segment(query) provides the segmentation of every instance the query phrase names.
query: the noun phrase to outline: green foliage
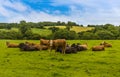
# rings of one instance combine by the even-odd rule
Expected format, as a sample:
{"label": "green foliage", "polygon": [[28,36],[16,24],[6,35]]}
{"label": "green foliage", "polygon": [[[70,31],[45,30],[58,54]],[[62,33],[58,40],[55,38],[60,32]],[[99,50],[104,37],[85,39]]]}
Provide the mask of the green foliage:
{"label": "green foliage", "polygon": [[22,39],[22,37],[21,33],[14,31],[10,31],[6,32],[4,31],[0,31],[0,39]]}
{"label": "green foliage", "polygon": [[100,31],[96,32],[96,35],[98,35],[100,39],[107,39],[105,40],[110,39],[114,39],[114,37],[113,33],[112,33],[108,31],[104,30],[105,31]]}
{"label": "green foliage", "polygon": [[[19,22],[21,23],[0,23],[0,34],[4,36],[0,36],[0,39],[9,39],[7,38],[13,39],[12,37],[14,37],[14,39],[18,39],[18,38],[25,39],[34,39],[34,37],[31,37],[35,35],[35,39],[38,39],[38,37],[45,38],[56,38],[54,39],[58,38],[73,39],[85,39],[89,40],[94,39],[119,39],[120,35],[120,26],[116,26],[111,24],[99,25],[88,25],[88,27],[79,27],[84,25],[79,25],[74,22],[70,21],[67,22],[67,23],[59,21],[57,22],[39,22],[35,23],[31,22],[27,22],[23,20],[21,21]],[[13,29],[17,29],[13,31],[17,31],[15,32],[15,36],[14,36],[11,34],[13,30]],[[59,29],[64,29],[64,31],[59,31]],[[5,35],[1,34],[4,33]],[[6,35],[7,33],[8,35],[8,36]],[[19,28],[19,33],[18,31]],[[17,34],[19,35],[16,35]]]}
{"label": "green foliage", "polygon": [[33,35],[31,28],[29,25],[27,25],[25,21],[20,21],[20,26],[19,31],[22,35],[24,40],[25,39],[31,39],[31,38]]}
{"label": "green foliage", "polygon": [[90,27],[91,26],[95,26],[95,28],[91,30],[84,32],[79,32],[78,35],[79,33],[79,38],[82,39],[119,39],[120,33],[120,27],[115,26],[111,24],[107,24],[103,25],[87,25]]}
{"label": "green foliage", "polygon": [[60,39],[58,38],[65,39],[77,39],[78,37],[78,36],[75,31],[69,31],[65,29],[61,29],[57,31],[54,33],[54,39]]}
{"label": "green foliage", "polygon": [[80,38],[81,39],[88,40],[99,39],[99,36],[91,32],[84,32]]}
{"label": "green foliage", "polygon": [[27,25],[25,21],[20,21],[20,26],[19,31],[22,32],[20,33],[24,35],[28,30],[30,32],[31,31],[31,27],[28,25]]}
{"label": "green foliage", "polygon": [[71,27],[71,26],[67,25],[66,28],[69,32]]}
{"label": "green foliage", "polygon": [[54,26],[52,27],[47,28],[53,32],[51,33],[53,33],[59,30],[59,28]]}

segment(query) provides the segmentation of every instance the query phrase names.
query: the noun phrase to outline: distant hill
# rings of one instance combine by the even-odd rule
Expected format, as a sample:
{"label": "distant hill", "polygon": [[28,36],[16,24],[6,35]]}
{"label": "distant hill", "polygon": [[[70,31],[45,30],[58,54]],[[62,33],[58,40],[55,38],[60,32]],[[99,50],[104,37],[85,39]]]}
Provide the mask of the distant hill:
{"label": "distant hill", "polygon": [[[93,27],[82,27],[78,26],[74,26],[69,30],[76,31],[78,34],[78,32],[90,30],[95,28]],[[66,26],[56,26],[54,27],[58,27],[62,29],[66,28]],[[45,28],[48,28],[53,26],[45,26]]]}
{"label": "distant hill", "polygon": [[[37,33],[41,35],[42,36],[46,36],[52,34],[51,30],[47,29],[50,27],[54,27],[53,26],[45,26],[45,29],[33,28],[32,29],[33,33]],[[78,32],[90,30],[95,28],[93,27],[84,27],[74,26],[69,30],[76,31],[78,34]],[[18,31],[18,28],[11,28],[10,30],[6,29],[0,29],[0,31]],[[54,26],[57,27],[58,27],[62,29],[67,28],[64,26]]]}

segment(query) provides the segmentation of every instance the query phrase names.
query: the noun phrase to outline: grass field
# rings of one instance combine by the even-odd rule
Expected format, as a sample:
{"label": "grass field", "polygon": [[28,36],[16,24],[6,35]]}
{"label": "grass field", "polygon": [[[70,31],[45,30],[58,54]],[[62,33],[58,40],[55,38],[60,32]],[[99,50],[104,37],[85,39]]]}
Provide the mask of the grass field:
{"label": "grass field", "polygon": [[0,29],[0,31],[7,31],[5,32],[12,31],[16,31],[17,33],[18,29],[16,28],[11,28],[11,30],[5,29]]}
{"label": "grass field", "polygon": [[[107,42],[112,43],[113,47],[111,48],[106,48],[105,51],[97,52],[92,52],[90,48],[95,45],[98,45],[103,40],[67,40],[68,45],[69,44],[76,43],[83,43],[87,42],[89,47],[89,48],[87,51],[79,52],[76,54],[67,54],[63,55],[59,53],[56,54],[58,55],[54,55],[54,51],[50,54],[49,55],[48,51],[42,51],[24,52],[19,50],[19,48],[7,48],[5,44],[6,41],[11,41],[9,42],[16,43],[25,42],[25,40],[0,40],[0,77],[120,77],[120,44],[119,46],[120,41],[118,40],[106,40]],[[39,40],[28,40],[31,42],[39,43]]]}
{"label": "grass field", "polygon": [[53,31],[46,29],[42,29],[32,28],[33,33],[37,33],[41,35],[42,36],[47,36],[53,33],[51,32]]}
{"label": "grass field", "polygon": [[[95,28],[93,27],[84,27],[74,26],[69,30],[76,31],[78,34],[78,32],[90,30]],[[67,28],[64,26],[54,26],[62,29]],[[48,28],[52,26],[47,26],[44,28]]]}

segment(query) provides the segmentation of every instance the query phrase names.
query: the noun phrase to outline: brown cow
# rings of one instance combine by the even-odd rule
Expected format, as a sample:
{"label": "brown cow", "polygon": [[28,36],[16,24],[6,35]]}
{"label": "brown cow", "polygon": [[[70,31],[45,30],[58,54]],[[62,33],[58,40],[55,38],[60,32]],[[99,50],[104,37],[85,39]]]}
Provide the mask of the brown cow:
{"label": "brown cow", "polygon": [[50,40],[40,39],[40,41],[41,51],[43,49],[44,50],[48,49],[49,44]]}
{"label": "brown cow", "polygon": [[20,46],[17,44],[11,43],[7,41],[6,44],[8,48],[18,48]]}
{"label": "brown cow", "polygon": [[79,45],[82,50],[87,50],[88,48],[88,44],[87,43]]}
{"label": "brown cow", "polygon": [[104,45],[100,45],[98,46],[94,46],[92,47],[92,51],[101,51],[105,50],[105,49]]}
{"label": "brown cow", "polygon": [[26,41],[25,44],[26,45],[31,46],[37,49],[38,50],[42,49],[41,48],[40,44],[38,44]]}
{"label": "brown cow", "polygon": [[104,45],[106,47],[112,47],[112,44],[106,43],[104,40],[101,44],[100,42],[100,45]]}
{"label": "brown cow", "polygon": [[30,42],[26,41],[25,44],[28,45],[35,45],[35,43]]}
{"label": "brown cow", "polygon": [[57,50],[59,48],[63,49],[62,50],[62,54],[65,54],[66,46],[66,40],[64,39],[58,39],[54,40],[50,40],[49,43],[49,48],[51,52],[53,48],[54,50],[55,48],[55,54]]}

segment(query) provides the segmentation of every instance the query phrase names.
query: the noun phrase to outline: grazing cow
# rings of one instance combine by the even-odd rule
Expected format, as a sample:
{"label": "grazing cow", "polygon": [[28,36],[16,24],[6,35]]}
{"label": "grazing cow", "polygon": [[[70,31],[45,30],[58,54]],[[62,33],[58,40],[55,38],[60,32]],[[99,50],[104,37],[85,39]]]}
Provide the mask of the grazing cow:
{"label": "grazing cow", "polygon": [[40,49],[35,47],[34,46],[23,43],[20,43],[19,46],[20,50],[25,51],[35,51]]}
{"label": "grazing cow", "polygon": [[8,48],[18,48],[20,46],[17,44],[11,43],[7,41],[6,44]]}
{"label": "grazing cow", "polygon": [[112,44],[106,43],[104,40],[101,44],[100,42],[100,45],[104,45],[106,47],[112,47]]}
{"label": "grazing cow", "polygon": [[54,40],[50,40],[49,43],[49,48],[51,52],[53,48],[54,50],[55,48],[55,53],[59,47],[60,48],[62,49],[62,54],[65,54],[66,44],[66,40],[64,39],[58,39]]}
{"label": "grazing cow", "polygon": [[49,44],[50,40],[40,39],[40,42],[41,50],[44,49],[48,49]]}
{"label": "grazing cow", "polygon": [[104,45],[100,45],[98,46],[94,46],[92,47],[92,51],[101,51],[105,50],[105,49]]}

